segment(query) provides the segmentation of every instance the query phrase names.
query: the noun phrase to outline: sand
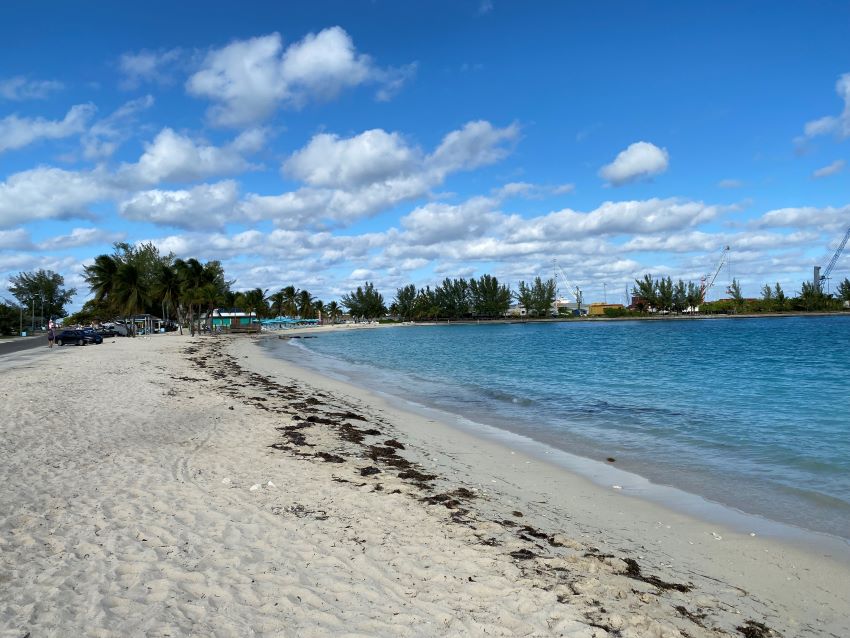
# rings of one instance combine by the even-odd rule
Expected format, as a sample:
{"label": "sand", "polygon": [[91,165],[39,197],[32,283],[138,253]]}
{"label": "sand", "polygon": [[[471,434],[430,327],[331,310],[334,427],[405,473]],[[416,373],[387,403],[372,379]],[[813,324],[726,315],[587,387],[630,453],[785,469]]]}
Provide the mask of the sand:
{"label": "sand", "polygon": [[715,636],[726,635],[847,636],[849,568],[844,556],[811,551],[711,525],[599,487],[542,461],[401,409],[367,392],[264,357],[255,337],[160,337],[112,340],[98,346],[45,349],[0,357],[0,636],[72,636]]}

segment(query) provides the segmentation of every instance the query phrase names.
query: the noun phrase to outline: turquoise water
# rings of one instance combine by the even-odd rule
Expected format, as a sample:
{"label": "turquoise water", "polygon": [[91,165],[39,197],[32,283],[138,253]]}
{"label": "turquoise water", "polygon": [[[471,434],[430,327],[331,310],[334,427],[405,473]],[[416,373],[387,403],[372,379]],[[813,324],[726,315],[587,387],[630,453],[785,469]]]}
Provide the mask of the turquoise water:
{"label": "turquoise water", "polygon": [[355,382],[535,439],[550,446],[593,459],[616,458],[618,467],[746,512],[850,539],[850,316],[715,320],[427,326],[379,330],[341,331],[299,341],[300,349],[275,342],[278,354],[327,369],[347,370]]}

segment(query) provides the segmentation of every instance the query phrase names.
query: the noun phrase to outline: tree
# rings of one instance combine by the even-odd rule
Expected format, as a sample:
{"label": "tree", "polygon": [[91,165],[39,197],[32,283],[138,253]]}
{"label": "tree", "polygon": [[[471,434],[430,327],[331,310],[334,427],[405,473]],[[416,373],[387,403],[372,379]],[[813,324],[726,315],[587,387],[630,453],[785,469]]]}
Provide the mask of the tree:
{"label": "tree", "polygon": [[260,288],[256,288],[245,292],[244,291],[242,299],[245,306],[244,310],[248,312],[254,312],[258,320],[266,314],[267,307],[266,298],[268,291]]}
{"label": "tree", "polygon": [[657,283],[652,278],[651,274],[645,274],[642,280],[635,280],[635,286],[632,293],[637,297],[636,304],[640,310],[644,312],[659,308],[659,304],[657,290]]}
{"label": "tree", "polygon": [[416,287],[412,284],[397,289],[394,304],[396,307],[396,315],[403,321],[407,321],[411,319],[413,315],[414,306],[417,295]]}
{"label": "tree", "polygon": [[436,300],[436,296],[434,291],[430,289],[430,285],[418,291],[413,308],[413,318],[417,320],[429,319],[433,319],[437,317],[439,313],[439,307]]}
{"label": "tree", "polygon": [[358,286],[356,290],[344,295],[341,299],[342,305],[349,309],[351,315],[357,317],[361,317],[367,320],[371,320],[386,314],[386,308],[384,302],[383,296],[376,290],[371,282],[365,282],[364,286]]}
{"label": "tree", "polygon": [[297,296],[298,292],[296,288],[292,285],[282,288],[281,292],[283,296],[283,303],[282,308],[286,316],[292,317],[296,316],[298,312],[297,307]]}
{"label": "tree", "polygon": [[32,313],[41,313],[43,321],[46,317],[64,317],[68,314],[65,307],[73,298],[76,293],[75,289],[64,289],[64,277],[50,270],[39,269],[33,272],[22,272],[10,278],[9,290],[23,308],[30,308]]}
{"label": "tree", "polygon": [[10,301],[3,299],[0,302],[0,335],[10,335],[17,332],[20,328],[22,314],[22,309],[13,305]]}
{"label": "tree", "polygon": [[692,313],[698,311],[702,301],[702,292],[700,286],[694,283],[689,281],[687,287],[687,291],[686,296],[688,307]]}
{"label": "tree", "polygon": [[297,296],[297,314],[303,319],[314,318],[314,297],[306,290],[301,290]]}
{"label": "tree", "polygon": [[657,297],[657,302],[661,310],[668,311],[668,312],[673,309],[673,284],[672,279],[669,277],[659,279],[656,285]]}
{"label": "tree", "polygon": [[739,313],[743,311],[745,302],[738,280],[733,278],[729,288],[729,293],[733,301],[734,310]]}
{"label": "tree", "polygon": [[335,301],[331,301],[326,305],[325,310],[325,314],[328,318],[331,324],[335,324],[339,318],[342,313],[338,303]]}
{"label": "tree", "polygon": [[286,298],[283,290],[281,290],[271,295],[269,299],[271,312],[276,317],[283,317]]}
{"label": "tree", "polygon": [[556,284],[554,279],[549,279],[544,282],[538,275],[530,286],[523,281],[519,282],[519,291],[517,295],[517,300],[525,307],[528,314],[532,316],[547,316],[551,311],[555,301],[556,289]]}
{"label": "tree", "polygon": [[466,280],[462,278],[458,279],[454,279],[446,278],[435,290],[436,300],[439,307],[441,316],[456,319],[461,318],[468,314],[469,310],[469,286]]}
{"label": "tree", "polygon": [[683,312],[688,306],[688,290],[683,280],[679,279],[672,289],[672,308],[678,313]]}
{"label": "tree", "polygon": [[509,309],[512,296],[509,286],[499,284],[498,279],[486,273],[477,280],[473,279],[469,281],[470,297],[470,303],[473,314],[477,316],[492,317],[504,316]]}
{"label": "tree", "polygon": [[163,318],[168,318],[171,311],[176,311],[178,316],[178,324],[182,323],[182,319],[180,311],[180,279],[176,270],[170,263],[160,263],[157,268],[156,275],[151,290],[151,295],[161,303]]}
{"label": "tree", "polygon": [[133,263],[121,263],[118,268],[115,275],[113,287],[113,293],[116,306],[125,318],[132,318],[137,314],[142,311],[149,298],[149,290],[139,267]]}
{"label": "tree", "polygon": [[777,281],[773,292],[774,306],[777,311],[781,311],[784,310],[787,302],[786,296],[782,288]]}
{"label": "tree", "polygon": [[850,279],[846,278],[841,282],[839,284],[837,290],[838,298],[846,303],[850,303]]}

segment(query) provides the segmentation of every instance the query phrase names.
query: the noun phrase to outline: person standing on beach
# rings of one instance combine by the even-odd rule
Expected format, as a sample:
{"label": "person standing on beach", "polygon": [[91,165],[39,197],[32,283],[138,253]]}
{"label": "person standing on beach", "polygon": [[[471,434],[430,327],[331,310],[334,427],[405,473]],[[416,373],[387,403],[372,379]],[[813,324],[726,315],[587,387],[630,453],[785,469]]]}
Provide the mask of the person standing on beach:
{"label": "person standing on beach", "polygon": [[48,330],[47,334],[48,344],[49,348],[52,348],[54,344],[55,335],[53,327],[51,326]]}

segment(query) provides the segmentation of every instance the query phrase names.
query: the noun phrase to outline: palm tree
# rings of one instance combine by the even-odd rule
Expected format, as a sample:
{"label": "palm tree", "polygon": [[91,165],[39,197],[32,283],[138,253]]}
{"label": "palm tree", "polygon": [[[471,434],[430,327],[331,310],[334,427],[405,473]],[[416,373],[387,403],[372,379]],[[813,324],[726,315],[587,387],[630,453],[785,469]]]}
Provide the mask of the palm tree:
{"label": "palm tree", "polygon": [[297,298],[298,292],[296,288],[290,285],[282,289],[281,292],[284,298],[283,308],[287,316],[294,317],[297,313]]}
{"label": "palm tree", "polygon": [[119,266],[118,260],[109,255],[104,254],[97,257],[92,265],[84,268],[84,277],[94,295],[94,301],[96,305],[106,306],[112,301],[111,296],[114,290],[115,280],[115,276]]}
{"label": "palm tree", "polygon": [[312,318],[313,312],[313,298],[307,290],[301,290],[297,296],[297,311],[299,316],[303,319]]}
{"label": "palm tree", "polygon": [[259,288],[256,288],[243,293],[244,302],[246,306],[245,311],[254,311],[258,320],[265,314],[266,304],[266,297],[268,290],[263,290]]}
{"label": "palm tree", "polygon": [[271,305],[272,314],[276,317],[279,317],[283,315],[286,298],[283,290],[281,290],[270,296],[269,300]]}
{"label": "palm tree", "polygon": [[335,324],[337,320],[341,314],[341,310],[336,300],[334,300],[327,304],[325,308],[325,313],[332,324]]}
{"label": "palm tree", "polygon": [[321,323],[322,317],[324,310],[324,304],[320,299],[315,299],[313,302],[312,315],[320,320]]}
{"label": "palm tree", "polygon": [[[144,309],[149,297],[149,292],[145,284],[142,271],[133,263],[123,263],[116,269],[113,292],[117,306],[126,318],[135,316],[139,311]],[[131,332],[135,337],[135,330]]]}
{"label": "palm tree", "polygon": [[180,316],[180,279],[175,268],[167,263],[160,263],[157,269],[151,290],[151,294],[154,299],[158,299],[162,305],[164,318],[169,319],[168,314],[171,309],[177,310],[178,314],[178,324],[180,324],[182,319]]}

